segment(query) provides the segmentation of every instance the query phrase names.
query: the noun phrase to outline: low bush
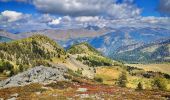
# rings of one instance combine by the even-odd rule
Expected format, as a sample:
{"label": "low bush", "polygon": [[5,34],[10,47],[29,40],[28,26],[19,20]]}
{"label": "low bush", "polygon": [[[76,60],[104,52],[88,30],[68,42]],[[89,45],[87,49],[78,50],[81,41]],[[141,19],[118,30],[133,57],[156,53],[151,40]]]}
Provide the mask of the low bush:
{"label": "low bush", "polygon": [[162,90],[166,90],[167,88],[167,83],[166,79],[162,78],[158,77],[160,78],[155,78],[152,83],[152,87],[153,89]]}
{"label": "low bush", "polygon": [[100,83],[104,82],[103,81],[103,79],[98,77],[95,77],[94,80]]}

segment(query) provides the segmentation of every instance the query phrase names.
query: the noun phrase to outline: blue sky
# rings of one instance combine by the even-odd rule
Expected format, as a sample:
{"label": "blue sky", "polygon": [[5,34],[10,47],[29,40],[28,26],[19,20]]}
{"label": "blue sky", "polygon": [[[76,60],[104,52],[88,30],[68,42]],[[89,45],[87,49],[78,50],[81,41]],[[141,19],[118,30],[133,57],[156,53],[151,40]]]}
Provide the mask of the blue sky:
{"label": "blue sky", "polygon": [[25,13],[33,14],[38,13],[33,5],[31,5],[26,3],[13,1],[11,2],[0,2],[0,12],[7,10],[15,11]]}
{"label": "blue sky", "polygon": [[[11,31],[20,32],[30,31],[35,30],[50,29],[65,28],[80,27],[84,27],[88,25],[93,25],[101,27],[107,26],[108,27],[126,27],[127,22],[129,27],[163,27],[160,25],[165,25],[165,28],[170,28],[168,23],[170,20],[169,16],[170,14],[170,0],[0,0],[0,28]],[[119,22],[119,25],[112,25]],[[26,27],[30,27],[29,29]]]}
{"label": "blue sky", "polygon": [[158,10],[157,11],[159,4],[159,0],[137,0],[134,2],[138,5],[137,6],[143,9],[143,11],[141,15],[144,16],[158,16],[156,17],[161,16]]}

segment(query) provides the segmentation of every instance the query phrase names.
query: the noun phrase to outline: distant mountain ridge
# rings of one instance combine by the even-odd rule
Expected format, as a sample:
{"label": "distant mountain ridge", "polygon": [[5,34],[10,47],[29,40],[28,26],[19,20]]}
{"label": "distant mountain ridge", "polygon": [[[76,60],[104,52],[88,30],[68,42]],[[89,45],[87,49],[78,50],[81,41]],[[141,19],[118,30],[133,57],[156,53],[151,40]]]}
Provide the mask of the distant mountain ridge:
{"label": "distant mountain ridge", "polygon": [[20,38],[15,34],[13,34],[4,30],[0,30],[0,36],[6,38],[14,40],[13,39],[15,40]]}
{"label": "distant mountain ridge", "polygon": [[147,44],[137,48],[133,50],[124,52],[116,53],[113,54],[112,58],[117,60],[121,60],[129,62],[144,62],[142,63],[149,62],[170,62],[170,38],[168,39],[163,41]]}
{"label": "distant mountain ridge", "polygon": [[33,35],[34,34],[40,34],[45,35],[49,37],[54,40],[66,49],[70,47],[72,45],[83,42],[87,42],[88,43],[98,50],[100,51],[106,56],[113,58],[114,54],[117,53],[121,53],[131,51],[141,47],[147,45],[163,41],[169,38],[170,38],[170,30],[162,28],[150,28],[146,27],[144,28],[124,27],[115,29],[113,28],[106,28],[108,27],[101,28],[94,26],[86,26],[88,27],[78,29],[74,29],[62,30],[61,29],[57,30],[49,30],[51,29],[46,30],[31,32],[25,33],[21,33],[17,34],[17,37],[22,38],[28,37]]}

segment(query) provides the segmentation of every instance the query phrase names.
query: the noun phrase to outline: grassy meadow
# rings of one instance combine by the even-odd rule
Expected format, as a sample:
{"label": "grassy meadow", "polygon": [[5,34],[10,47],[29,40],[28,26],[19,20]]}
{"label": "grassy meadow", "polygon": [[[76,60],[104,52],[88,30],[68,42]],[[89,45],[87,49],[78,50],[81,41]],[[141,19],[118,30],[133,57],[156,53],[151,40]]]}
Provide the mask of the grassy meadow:
{"label": "grassy meadow", "polygon": [[168,74],[170,74],[170,63],[165,63],[163,64],[126,64],[126,65],[139,68],[146,70],[144,71],[149,71],[160,72]]}

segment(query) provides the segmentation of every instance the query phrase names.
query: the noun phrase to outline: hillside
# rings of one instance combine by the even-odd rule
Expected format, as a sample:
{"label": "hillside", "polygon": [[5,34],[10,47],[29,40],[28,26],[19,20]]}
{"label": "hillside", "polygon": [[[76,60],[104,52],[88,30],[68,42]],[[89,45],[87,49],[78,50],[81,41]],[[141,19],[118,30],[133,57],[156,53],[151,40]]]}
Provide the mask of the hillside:
{"label": "hillside", "polygon": [[77,44],[76,44],[70,47],[67,51],[68,53],[73,54],[89,54],[90,55],[91,54],[100,55],[100,52],[99,52],[94,48],[87,43],[85,42]]}
{"label": "hillside", "polygon": [[108,66],[112,65],[112,62],[114,62],[110,59],[101,55],[102,54],[87,43],[84,42],[84,43],[77,44],[70,47],[67,51],[69,53],[73,55],[76,55],[76,59],[82,62],[84,62],[82,63],[91,67],[102,66]]}
{"label": "hillside", "polygon": [[133,50],[132,50],[125,52],[114,53],[113,56],[113,58],[117,60],[121,60],[129,62],[144,62],[142,63],[147,62],[169,62],[170,60],[170,39],[168,39],[163,41],[147,44],[148,45],[144,45]]}
{"label": "hillside", "polygon": [[[34,35],[34,36],[24,39],[7,43],[1,43],[0,46],[1,57],[0,66],[0,75],[9,74],[8,78],[0,82],[0,98],[8,99],[9,98],[17,98],[21,99],[26,98],[40,98],[51,99],[51,97],[62,99],[71,99],[69,98],[77,99],[81,99],[98,97],[99,100],[103,98],[109,99],[112,98],[133,99],[138,96],[143,95],[143,99],[155,98],[156,99],[162,99],[169,98],[170,93],[165,91],[170,90],[170,75],[162,72],[146,71],[140,68],[131,67],[120,62],[114,61],[102,55],[95,49],[87,43],[82,43],[71,46],[67,51],[67,52],[53,41],[45,36],[39,35]],[[157,91],[156,94],[151,90]],[[26,92],[29,95],[25,95]],[[141,84],[141,86],[138,85]]]}
{"label": "hillside", "polygon": [[[61,48],[58,44],[47,37],[46,36],[38,35],[34,35],[34,36],[20,40],[10,42],[6,43],[0,43],[0,62],[2,62],[2,63],[6,61],[11,63],[14,67],[15,72],[19,70],[22,70],[28,67],[39,65],[45,65],[49,66],[47,60],[49,60],[55,57],[58,58],[63,58],[67,55],[66,54],[63,48]],[[3,73],[3,68],[2,71]]]}

